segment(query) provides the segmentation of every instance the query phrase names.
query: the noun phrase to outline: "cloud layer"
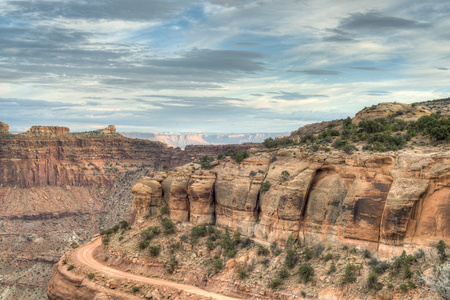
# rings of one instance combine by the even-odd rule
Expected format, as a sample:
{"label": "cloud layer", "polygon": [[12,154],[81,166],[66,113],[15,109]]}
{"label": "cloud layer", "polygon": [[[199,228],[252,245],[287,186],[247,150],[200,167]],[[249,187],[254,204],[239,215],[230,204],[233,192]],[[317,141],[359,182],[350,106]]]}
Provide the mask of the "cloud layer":
{"label": "cloud layer", "polygon": [[424,2],[403,0],[357,1],[346,0],[340,1],[323,0],[313,1],[220,0],[198,1],[175,0],[135,1],[116,0],[82,1],[55,0],[41,1],[7,1],[0,2],[0,120],[9,123],[12,131],[23,131],[35,124],[66,125],[75,130],[90,130],[114,123],[123,131],[273,132],[294,130],[307,123],[352,115],[365,106],[387,101],[409,102],[448,97],[450,77],[449,53],[450,42],[449,1],[441,0]]}

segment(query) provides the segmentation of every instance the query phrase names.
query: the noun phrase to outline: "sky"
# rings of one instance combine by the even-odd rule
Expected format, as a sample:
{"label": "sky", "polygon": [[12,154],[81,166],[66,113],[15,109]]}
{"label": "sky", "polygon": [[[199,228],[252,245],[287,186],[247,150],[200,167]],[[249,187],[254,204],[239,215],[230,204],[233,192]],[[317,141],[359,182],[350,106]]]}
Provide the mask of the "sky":
{"label": "sky", "polygon": [[218,0],[200,1],[178,0],[0,0],[0,121],[10,124],[10,131],[25,131],[33,125],[49,125],[68,126],[73,131],[95,130],[114,123],[119,131],[162,132],[232,132],[239,133],[292,131],[308,123],[351,117],[364,107],[383,102],[399,102],[408,103],[450,97],[450,1],[446,0],[357,0],[248,0]]}

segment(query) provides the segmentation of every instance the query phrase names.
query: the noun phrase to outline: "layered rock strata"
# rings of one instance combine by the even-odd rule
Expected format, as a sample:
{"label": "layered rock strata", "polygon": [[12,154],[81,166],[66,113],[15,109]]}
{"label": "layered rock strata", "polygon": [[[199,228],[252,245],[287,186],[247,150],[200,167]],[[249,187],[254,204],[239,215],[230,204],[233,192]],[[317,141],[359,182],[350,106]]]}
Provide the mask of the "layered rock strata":
{"label": "layered rock strata", "polygon": [[[3,278],[0,293],[0,299],[27,299],[27,294],[21,294],[21,290],[32,286],[31,294],[36,295],[36,299],[43,299],[50,275],[50,266],[74,243],[83,243],[99,230],[108,227],[128,217],[132,196],[129,192],[132,185],[141,177],[165,166],[172,167],[185,164],[204,155],[215,155],[238,146],[221,147],[211,146],[198,148],[194,146],[184,151],[178,148],[169,148],[163,143],[125,138],[115,133],[113,127],[109,126],[106,131],[70,134],[68,129],[60,130],[61,127],[41,127],[24,134],[5,134],[0,136],[0,242],[2,246],[0,250],[0,274]],[[147,214],[151,213],[164,202],[160,199],[154,209],[149,209]],[[51,257],[51,260],[37,261],[37,257]],[[152,193],[158,193],[158,189],[154,189]],[[147,181],[145,186],[152,186]],[[154,201],[158,196],[152,195]]]}
{"label": "layered rock strata", "polygon": [[[239,164],[229,158],[214,163],[212,170],[201,170],[198,165],[189,164],[141,181],[132,189],[136,196],[133,204],[134,210],[144,212],[137,215],[137,219],[144,220],[151,206],[153,211],[159,203],[168,203],[173,221],[190,222],[196,225],[215,225],[224,229],[237,230],[245,235],[269,242],[278,241],[282,246],[289,235],[309,242],[334,241],[363,244],[391,254],[404,249],[419,246],[434,246],[440,239],[450,244],[450,153],[419,153],[409,152],[366,155],[308,154],[294,148],[277,150],[252,151],[252,155]],[[149,195],[145,182],[162,187]],[[264,181],[270,182],[270,188],[265,192],[259,191]],[[140,198],[147,197],[144,206]]]}

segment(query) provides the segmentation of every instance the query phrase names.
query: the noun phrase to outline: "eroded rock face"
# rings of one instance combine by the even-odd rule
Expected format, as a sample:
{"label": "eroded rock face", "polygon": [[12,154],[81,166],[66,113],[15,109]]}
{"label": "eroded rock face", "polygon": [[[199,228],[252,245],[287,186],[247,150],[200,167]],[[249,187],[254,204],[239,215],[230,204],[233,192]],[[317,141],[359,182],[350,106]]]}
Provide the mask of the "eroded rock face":
{"label": "eroded rock face", "polygon": [[0,134],[8,134],[9,132],[9,125],[5,123],[0,121]]}
{"label": "eroded rock face", "polygon": [[[191,222],[195,225],[215,225],[221,228],[240,231],[244,235],[271,242],[276,241],[283,245],[290,234],[308,242],[318,243],[325,240],[364,243],[375,248],[379,245],[392,246],[417,245],[432,246],[440,240],[450,241],[450,153],[405,153],[344,156],[340,154],[305,154],[294,148],[269,152],[267,150],[256,152],[239,164],[229,158],[216,162],[211,170],[201,170],[199,165],[192,164],[167,172],[162,182],[164,197],[171,211],[171,217],[178,222]],[[269,181],[271,185],[268,191],[261,193],[260,188],[263,181]]]}
{"label": "eroded rock face", "polygon": [[52,126],[32,126],[29,131],[30,133],[35,134],[42,135],[53,134],[57,135],[68,134],[70,133],[70,129],[68,127]]}

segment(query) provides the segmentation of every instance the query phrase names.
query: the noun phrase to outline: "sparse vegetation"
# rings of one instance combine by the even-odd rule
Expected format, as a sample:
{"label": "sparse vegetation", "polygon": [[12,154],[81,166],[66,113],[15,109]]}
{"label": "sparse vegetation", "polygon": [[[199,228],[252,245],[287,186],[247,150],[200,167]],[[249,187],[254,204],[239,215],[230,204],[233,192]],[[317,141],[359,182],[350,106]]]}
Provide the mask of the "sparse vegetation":
{"label": "sparse vegetation", "polygon": [[260,192],[263,193],[267,191],[268,191],[271,186],[271,183],[268,181],[264,181],[261,185]]}
{"label": "sparse vegetation", "polygon": [[302,281],[305,283],[309,282],[314,280],[314,268],[311,266],[307,264],[301,264],[298,271],[300,276],[300,281]]}

